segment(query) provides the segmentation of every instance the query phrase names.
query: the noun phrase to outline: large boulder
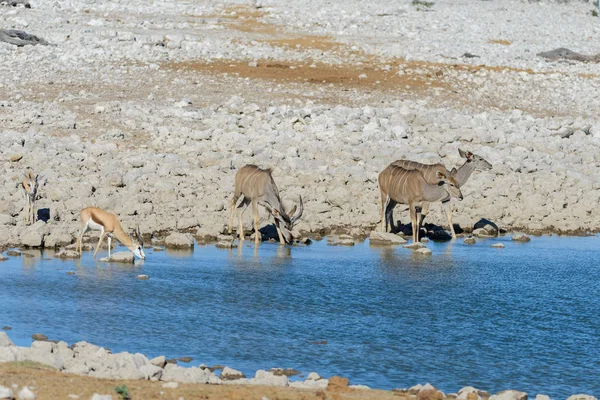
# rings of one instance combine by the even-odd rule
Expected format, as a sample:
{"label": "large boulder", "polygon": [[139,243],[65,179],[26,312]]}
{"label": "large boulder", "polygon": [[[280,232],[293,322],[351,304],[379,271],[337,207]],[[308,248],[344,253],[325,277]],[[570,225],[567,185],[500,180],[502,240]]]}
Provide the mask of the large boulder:
{"label": "large boulder", "polygon": [[175,364],[167,364],[164,369],[161,380],[166,381],[171,381],[183,383],[219,383],[219,378],[209,370],[196,367],[187,368],[181,367]]}
{"label": "large boulder", "polygon": [[241,372],[228,367],[226,367],[221,371],[220,378],[222,380],[235,380],[245,378],[247,377]]}
{"label": "large boulder", "polygon": [[280,376],[275,375],[274,373],[270,371],[258,370],[256,373],[254,378],[248,380],[248,383],[254,385],[276,386],[280,386],[284,387],[289,385],[289,381],[288,377],[284,375]]}
{"label": "large boulder", "polygon": [[62,259],[75,259],[80,258],[80,257],[79,253],[73,250],[68,250],[62,249],[54,255],[54,257]]}
{"label": "large boulder", "polygon": [[14,394],[13,392],[10,388],[0,385],[0,399],[14,399]]}
{"label": "large boulder", "polygon": [[8,336],[5,332],[0,332],[0,347],[3,347],[14,346],[14,345]]}
{"label": "large boulder", "polygon": [[44,236],[40,232],[33,230],[28,230],[21,235],[20,240],[22,245],[28,247],[42,247],[44,242]]}
{"label": "large boulder", "polygon": [[100,262],[105,262],[126,263],[130,263],[128,264],[134,263],[135,259],[135,257],[133,253],[129,251],[124,251],[122,252],[118,252],[111,254],[110,259],[109,257],[105,257],[100,259]]}
{"label": "large boulder", "polygon": [[192,235],[188,233],[183,233],[175,232],[167,236],[165,240],[165,247],[173,249],[190,249],[194,247],[194,240]]}
{"label": "large boulder", "polygon": [[591,395],[583,394],[574,394],[576,395],[571,395],[571,396],[566,399],[568,400],[597,400],[597,398]]}
{"label": "large boulder", "polygon": [[73,239],[71,235],[67,233],[61,232],[53,232],[46,237],[44,241],[44,248],[55,248],[68,245],[72,243]]}
{"label": "large boulder", "polygon": [[528,396],[527,393],[514,390],[505,390],[489,397],[489,400],[527,400]]}
{"label": "large boulder", "polygon": [[383,245],[400,245],[408,243],[405,239],[398,235],[391,233],[376,231],[372,231],[370,234],[370,244]]}

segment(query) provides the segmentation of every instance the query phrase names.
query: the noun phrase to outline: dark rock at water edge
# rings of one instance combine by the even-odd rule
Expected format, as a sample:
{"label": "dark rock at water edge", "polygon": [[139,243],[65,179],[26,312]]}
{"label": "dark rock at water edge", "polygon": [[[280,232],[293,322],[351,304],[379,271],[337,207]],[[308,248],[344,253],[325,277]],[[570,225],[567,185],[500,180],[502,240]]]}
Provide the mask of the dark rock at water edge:
{"label": "dark rock at water edge", "polygon": [[32,339],[35,341],[48,341],[48,337],[46,335],[38,333],[36,333],[32,335]]}

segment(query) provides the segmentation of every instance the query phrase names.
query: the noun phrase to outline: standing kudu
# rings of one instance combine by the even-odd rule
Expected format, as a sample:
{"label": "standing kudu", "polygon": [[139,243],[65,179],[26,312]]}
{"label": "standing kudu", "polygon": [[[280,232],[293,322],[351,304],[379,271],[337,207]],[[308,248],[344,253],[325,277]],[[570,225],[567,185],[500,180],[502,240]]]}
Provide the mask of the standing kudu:
{"label": "standing kudu", "polygon": [[437,180],[435,184],[428,183],[422,174],[416,170],[409,170],[396,166],[392,164],[385,168],[379,175],[378,180],[381,193],[382,211],[382,231],[387,232],[388,221],[392,216],[393,208],[399,203],[408,205],[411,218],[413,238],[414,243],[418,242],[420,215],[423,204],[442,200],[448,196],[455,197],[462,199],[462,194],[458,186],[458,182],[452,177],[438,171],[436,174]]}
{"label": "standing kudu", "polygon": [[242,219],[242,215],[248,205],[252,204],[255,234],[255,242],[259,243],[260,239],[260,235],[258,227],[259,221],[258,205],[261,204],[273,215],[279,239],[281,244],[290,243],[293,241],[292,230],[295,223],[302,215],[303,211],[303,204],[301,196],[300,198],[298,211],[295,205],[291,211],[291,216],[285,212],[280,198],[278,189],[273,178],[271,169],[262,169],[255,165],[246,165],[237,172],[235,178],[235,188],[234,195],[231,201],[231,208],[228,233],[232,233],[233,217],[233,213],[240,196],[244,196],[237,208],[239,223],[238,233],[241,242],[244,240],[244,235]]}
{"label": "standing kudu", "polygon": [[21,187],[24,192],[26,203],[25,208],[26,216],[25,218],[26,222],[26,226],[36,222],[36,214],[35,203],[37,196],[37,192],[39,185],[39,180],[40,176],[35,174],[31,169],[27,169],[24,174],[25,177],[21,183]]}
{"label": "standing kudu", "polygon": [[[417,170],[421,172],[428,183],[434,184],[438,181],[436,173],[440,172],[448,176],[454,177],[458,183],[460,188],[464,185],[474,171],[482,171],[489,170],[493,167],[490,163],[481,157],[470,152],[459,149],[459,155],[467,160],[457,169],[453,168],[452,171],[448,171],[442,164],[423,164],[415,161],[401,160],[396,161],[391,164],[409,170]],[[454,229],[451,210],[450,196],[446,196],[442,201],[444,211],[448,219],[453,239],[457,237]],[[423,204],[419,225],[421,226],[428,212],[430,204],[428,201]]]}

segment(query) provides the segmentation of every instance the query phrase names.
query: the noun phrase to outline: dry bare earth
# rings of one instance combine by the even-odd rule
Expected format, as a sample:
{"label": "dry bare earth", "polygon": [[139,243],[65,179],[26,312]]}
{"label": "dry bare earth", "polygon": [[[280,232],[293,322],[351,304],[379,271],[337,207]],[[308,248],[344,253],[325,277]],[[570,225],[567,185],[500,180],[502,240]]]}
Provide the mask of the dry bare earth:
{"label": "dry bare earth", "polygon": [[[44,235],[53,232],[75,233],[79,208],[93,204],[117,212],[127,227],[139,223],[143,232],[199,228],[199,234],[217,233],[226,221],[235,168],[249,162],[275,167],[275,176],[289,205],[302,193],[306,204],[306,215],[298,230],[313,231],[340,225],[369,230],[379,222],[377,173],[393,159],[406,158],[455,166],[460,162],[456,148],[465,147],[494,163],[493,171],[475,174],[466,186],[456,221],[465,227],[484,216],[508,228],[566,231],[599,230],[600,217],[593,212],[600,198],[599,165],[600,125],[597,118],[600,67],[593,63],[549,63],[534,54],[564,45],[590,55],[600,35],[585,4],[486,2],[439,2],[428,10],[420,10],[409,3],[303,1],[290,2],[234,3],[107,2],[33,3],[31,9],[5,8],[0,16],[3,25],[27,30],[57,45],[18,48],[0,43],[0,78],[1,164],[0,220],[10,228],[0,232],[0,244],[20,244],[31,229]],[[38,206],[51,209],[52,224],[26,229],[22,225],[22,195],[16,187],[23,168],[31,166],[48,178]],[[430,221],[444,223],[439,207],[435,207]],[[8,161],[13,154],[24,154],[18,163]],[[465,52],[476,54],[479,58],[463,58]]]}
{"label": "dry bare earth", "polygon": [[94,393],[113,395],[116,399],[115,387],[126,385],[133,399],[181,399],[249,400],[254,399],[260,400],[264,398],[284,400],[298,400],[321,399],[341,400],[402,399],[407,397],[394,395],[394,392],[375,390],[362,390],[347,388],[333,388],[329,390],[317,390],[240,385],[181,384],[175,389],[161,387],[164,382],[99,379],[68,374],[55,371],[48,367],[29,362],[0,363],[0,385],[7,387],[16,384],[20,388],[24,386],[32,388],[38,400],[46,400],[67,399],[71,395],[77,395],[81,399],[90,399]]}

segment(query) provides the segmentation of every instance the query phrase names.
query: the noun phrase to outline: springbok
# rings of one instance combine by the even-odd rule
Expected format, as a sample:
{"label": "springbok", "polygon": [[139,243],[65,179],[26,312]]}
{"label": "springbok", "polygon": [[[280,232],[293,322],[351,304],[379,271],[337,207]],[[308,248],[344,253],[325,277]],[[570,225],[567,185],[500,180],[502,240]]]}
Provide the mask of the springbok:
{"label": "springbok", "polygon": [[[442,164],[423,164],[415,161],[401,160],[396,161],[391,164],[409,170],[417,170],[421,172],[429,184],[434,184],[438,181],[436,173],[441,172],[447,176],[451,176],[455,178],[460,188],[464,185],[474,171],[483,171],[492,169],[492,164],[481,157],[469,151],[465,151],[458,149],[460,156],[467,160],[457,169],[453,168],[452,171],[448,171]],[[440,199],[443,205],[443,209],[448,219],[453,239],[457,237],[454,229],[451,210],[450,196],[446,196],[444,199]],[[419,226],[421,226],[428,212],[430,205],[429,201],[423,204]],[[393,222],[393,212],[391,217]]]}
{"label": "springbok", "polygon": [[96,259],[96,255],[105,236],[108,236],[108,256],[110,259],[111,245],[111,240],[113,236],[130,250],[136,256],[145,260],[142,237],[138,227],[134,232],[135,238],[132,238],[124,232],[116,216],[112,213],[96,207],[88,207],[81,210],[80,214],[82,226],[80,235],[76,244],[76,250],[81,256],[82,250],[82,242],[83,236],[89,229],[102,231],[93,256]]}
{"label": "springbok", "polygon": [[395,165],[388,165],[379,175],[378,180],[381,193],[382,211],[382,231],[387,232],[388,219],[392,216],[393,208],[399,203],[408,205],[411,218],[413,238],[414,243],[418,242],[420,214],[423,203],[429,203],[441,200],[448,196],[456,197],[462,200],[463,196],[458,186],[458,182],[453,177],[439,171],[436,172],[437,180],[435,184],[428,183],[422,174],[416,170],[408,170]]}
{"label": "springbok", "polygon": [[277,186],[273,178],[271,169],[262,169],[255,165],[246,165],[239,169],[235,176],[235,186],[234,195],[231,200],[231,208],[229,222],[228,232],[232,233],[233,217],[233,213],[240,196],[244,196],[237,208],[237,212],[239,220],[239,225],[238,232],[240,241],[244,241],[244,235],[242,219],[242,215],[248,205],[252,204],[255,234],[255,243],[259,243],[260,237],[258,228],[259,220],[258,205],[261,204],[273,215],[279,239],[281,244],[290,243],[293,241],[292,229],[296,221],[302,216],[303,210],[303,203],[300,195],[298,211],[294,205],[289,215],[284,209]]}
{"label": "springbok", "polygon": [[21,187],[24,192],[26,203],[25,209],[26,213],[26,225],[36,222],[36,216],[35,203],[37,195],[37,191],[39,186],[39,175],[36,175],[31,169],[27,169],[24,174],[25,177],[21,183]]}

